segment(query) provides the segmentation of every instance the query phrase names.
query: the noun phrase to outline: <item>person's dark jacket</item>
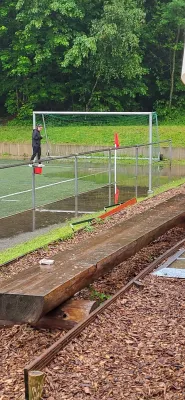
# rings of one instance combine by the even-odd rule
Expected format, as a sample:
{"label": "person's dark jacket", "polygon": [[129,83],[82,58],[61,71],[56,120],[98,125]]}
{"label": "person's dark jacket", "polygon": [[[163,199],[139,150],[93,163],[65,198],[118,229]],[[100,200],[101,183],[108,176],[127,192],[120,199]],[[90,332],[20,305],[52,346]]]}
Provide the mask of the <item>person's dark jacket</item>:
{"label": "person's dark jacket", "polygon": [[32,147],[40,147],[41,143],[42,135],[41,137],[40,131],[39,131],[36,129],[34,129],[32,135]]}

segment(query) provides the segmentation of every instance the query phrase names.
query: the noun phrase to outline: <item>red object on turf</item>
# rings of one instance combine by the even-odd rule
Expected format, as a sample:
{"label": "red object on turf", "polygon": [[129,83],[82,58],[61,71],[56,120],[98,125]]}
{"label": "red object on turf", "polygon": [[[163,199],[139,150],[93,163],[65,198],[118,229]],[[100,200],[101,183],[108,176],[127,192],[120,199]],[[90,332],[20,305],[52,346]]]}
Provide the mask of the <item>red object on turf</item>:
{"label": "red object on turf", "polygon": [[115,133],[114,136],[114,141],[116,149],[118,147],[120,147],[118,133]]}
{"label": "red object on turf", "polygon": [[116,192],[114,198],[115,204],[117,204],[119,200],[119,194],[120,192],[118,188],[116,188]]}
{"label": "red object on turf", "polygon": [[133,198],[124,203],[117,206],[111,210],[107,212],[106,212],[98,217],[98,218],[103,219],[108,217],[114,214],[119,212],[125,208],[129,206],[131,206],[137,203],[137,199],[135,198]]}
{"label": "red object on turf", "polygon": [[36,166],[38,167],[34,167],[34,174],[42,174],[42,167]]}

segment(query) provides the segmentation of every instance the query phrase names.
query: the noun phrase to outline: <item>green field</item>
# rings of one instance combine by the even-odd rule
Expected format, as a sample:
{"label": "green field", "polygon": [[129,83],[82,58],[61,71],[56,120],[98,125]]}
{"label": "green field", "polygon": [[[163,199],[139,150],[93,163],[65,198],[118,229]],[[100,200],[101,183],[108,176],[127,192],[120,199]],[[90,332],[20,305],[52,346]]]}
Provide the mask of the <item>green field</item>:
{"label": "green field", "polygon": [[[43,169],[42,175],[35,175],[36,187],[36,207],[40,207],[44,205],[75,196],[74,165],[74,161],[64,160],[62,162],[56,161],[50,161]],[[4,169],[0,171],[1,180],[0,206],[0,218],[30,209],[32,208],[32,168],[26,165],[17,167]],[[80,160],[78,163],[78,194],[98,189],[109,184],[108,163],[108,158],[101,163],[92,162],[92,160]],[[138,171],[138,177],[135,176],[135,165],[124,164],[124,160],[118,161],[117,166],[117,184],[126,189],[131,188],[133,192],[137,181],[137,186],[147,191],[148,183],[148,165],[143,165],[142,160],[139,160]],[[167,174],[169,166],[168,162],[160,163],[153,162],[152,185],[156,188],[170,181],[173,177]],[[114,164],[112,159],[112,175],[111,182],[114,183]]]}
{"label": "green field", "polygon": [[[0,174],[1,178],[0,209],[0,218],[30,209],[32,208],[32,168],[26,165],[18,167],[5,169],[1,169]],[[75,193],[74,170],[74,163],[55,163],[51,162],[43,168],[43,175],[35,175],[36,197],[36,207],[38,207],[61,200],[66,198],[73,197]],[[104,166],[100,169],[88,172],[86,165],[82,171],[79,167],[78,172],[79,177],[78,184],[78,193],[86,192],[88,191],[97,189],[108,183],[108,169]]]}
{"label": "green field", "polygon": [[[54,127],[48,127],[47,130],[48,137],[50,142],[56,144],[62,143],[67,144],[92,145],[113,146],[114,142],[114,133],[118,132],[120,141],[120,145],[124,146],[129,145],[134,145],[144,143],[148,143],[148,127],[145,125],[140,125],[136,126],[131,126],[78,126]],[[0,142],[27,143],[31,141],[32,126],[10,126],[0,126]],[[185,147],[185,126],[181,125],[161,125],[159,128],[159,137],[161,141],[171,139],[173,147]],[[156,140],[156,130],[154,126],[154,140]]]}

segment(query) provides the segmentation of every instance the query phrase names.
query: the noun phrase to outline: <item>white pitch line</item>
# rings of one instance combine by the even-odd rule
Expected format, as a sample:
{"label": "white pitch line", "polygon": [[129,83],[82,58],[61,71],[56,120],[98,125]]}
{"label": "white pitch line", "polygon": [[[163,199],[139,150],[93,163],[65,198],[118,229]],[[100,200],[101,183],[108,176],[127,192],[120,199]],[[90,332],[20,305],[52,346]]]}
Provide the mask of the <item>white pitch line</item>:
{"label": "white pitch line", "polygon": [[13,193],[6,195],[0,197],[0,201],[1,200],[5,198],[14,196],[29,192],[33,191],[31,190],[33,189],[30,189],[25,191]]}
{"label": "white pitch line", "polygon": [[[71,178],[73,179],[69,179],[53,183],[45,185],[38,187],[35,188],[35,190],[39,190],[44,188],[58,185],[64,183],[71,182],[75,180],[75,178]],[[22,194],[30,192],[32,192],[32,189],[30,189],[20,192],[13,193],[6,195],[0,197],[0,200],[4,198],[6,198]],[[80,176],[78,179],[80,180],[81,179],[86,178],[90,176],[98,175],[104,173],[104,171],[99,172],[94,174]]]}
{"label": "white pitch line", "polygon": [[3,199],[0,201],[7,202],[20,202],[20,200],[8,199]]}
{"label": "white pitch line", "polygon": [[[74,180],[74,178],[72,179],[67,180],[54,183],[46,185],[40,187],[36,187],[35,190],[37,190],[48,187],[57,185],[62,183],[69,182]],[[0,200],[4,198],[11,197],[17,195],[23,194],[25,193],[32,192],[32,189],[30,189],[20,192],[13,193],[6,195],[0,197]]]}

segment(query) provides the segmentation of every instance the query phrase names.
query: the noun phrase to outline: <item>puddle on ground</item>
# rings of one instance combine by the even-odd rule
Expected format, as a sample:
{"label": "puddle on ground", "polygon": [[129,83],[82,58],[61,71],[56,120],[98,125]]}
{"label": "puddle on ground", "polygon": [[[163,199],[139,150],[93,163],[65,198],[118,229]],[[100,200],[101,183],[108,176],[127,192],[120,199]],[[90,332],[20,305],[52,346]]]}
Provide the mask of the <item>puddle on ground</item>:
{"label": "puddle on ground", "polygon": [[[63,223],[75,217],[75,197],[73,197],[40,207],[40,211],[35,211],[35,222],[34,219],[34,212],[31,210],[27,211],[7,217],[1,218],[0,231],[0,240],[3,239],[12,237],[27,232],[33,232],[33,230],[37,230],[54,225]],[[104,187],[86,193],[80,194],[76,200],[76,210],[78,202],[78,217],[83,215],[83,214],[96,212],[103,209],[110,204],[114,204],[114,188],[111,186],[111,194],[108,187]],[[118,202],[122,203],[130,199],[135,196],[135,191],[128,188],[119,186],[119,198]],[[138,187],[138,196],[144,196],[147,194],[147,188]],[[60,211],[64,209],[64,213]]]}

